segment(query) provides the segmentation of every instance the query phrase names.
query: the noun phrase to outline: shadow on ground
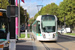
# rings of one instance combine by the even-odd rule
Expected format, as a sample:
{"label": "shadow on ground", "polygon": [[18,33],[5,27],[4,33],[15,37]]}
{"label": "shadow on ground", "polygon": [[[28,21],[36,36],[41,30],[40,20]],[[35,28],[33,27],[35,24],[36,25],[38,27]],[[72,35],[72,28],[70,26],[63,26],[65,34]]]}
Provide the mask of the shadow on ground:
{"label": "shadow on ground", "polygon": [[17,45],[16,48],[16,50],[33,50],[33,46],[23,45]]}
{"label": "shadow on ground", "polygon": [[27,42],[26,41],[26,40],[18,40],[17,43]]}

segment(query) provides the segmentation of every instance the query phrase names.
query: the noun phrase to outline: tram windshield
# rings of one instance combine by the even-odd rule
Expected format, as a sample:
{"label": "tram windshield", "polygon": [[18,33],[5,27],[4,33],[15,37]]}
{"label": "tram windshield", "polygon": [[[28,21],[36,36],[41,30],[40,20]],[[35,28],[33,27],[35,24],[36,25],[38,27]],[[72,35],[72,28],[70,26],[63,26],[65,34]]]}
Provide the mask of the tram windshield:
{"label": "tram windshield", "polygon": [[42,20],[41,23],[42,31],[45,32],[55,32],[55,19],[54,15],[43,15],[41,19]]}
{"label": "tram windshield", "polygon": [[43,28],[42,27],[43,32],[55,32],[55,26],[47,26]]}
{"label": "tram windshield", "polygon": [[46,21],[55,20],[55,17],[52,15],[43,15],[42,18],[43,21]]}

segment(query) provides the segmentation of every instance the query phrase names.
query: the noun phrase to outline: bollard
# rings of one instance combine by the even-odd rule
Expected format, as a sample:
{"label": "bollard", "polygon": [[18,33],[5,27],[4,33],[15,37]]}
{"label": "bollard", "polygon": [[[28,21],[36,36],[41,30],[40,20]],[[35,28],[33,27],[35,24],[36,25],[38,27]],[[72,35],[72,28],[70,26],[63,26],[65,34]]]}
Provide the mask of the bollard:
{"label": "bollard", "polygon": [[25,38],[27,38],[27,30],[25,30]]}
{"label": "bollard", "polygon": [[9,45],[9,50],[16,50],[16,40],[15,39],[11,39]]}

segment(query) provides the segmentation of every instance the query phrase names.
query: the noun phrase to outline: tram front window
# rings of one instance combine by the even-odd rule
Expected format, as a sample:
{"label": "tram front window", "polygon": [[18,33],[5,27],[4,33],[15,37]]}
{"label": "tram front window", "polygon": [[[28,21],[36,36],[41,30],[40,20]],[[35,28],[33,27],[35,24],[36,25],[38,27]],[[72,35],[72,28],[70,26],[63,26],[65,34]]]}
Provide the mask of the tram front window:
{"label": "tram front window", "polygon": [[43,28],[42,27],[43,32],[55,32],[55,26],[47,26]]}
{"label": "tram front window", "polygon": [[6,39],[7,31],[7,22],[6,18],[0,18],[0,39]]}
{"label": "tram front window", "polygon": [[55,20],[55,17],[52,15],[43,15],[42,18],[43,21],[48,21]]}

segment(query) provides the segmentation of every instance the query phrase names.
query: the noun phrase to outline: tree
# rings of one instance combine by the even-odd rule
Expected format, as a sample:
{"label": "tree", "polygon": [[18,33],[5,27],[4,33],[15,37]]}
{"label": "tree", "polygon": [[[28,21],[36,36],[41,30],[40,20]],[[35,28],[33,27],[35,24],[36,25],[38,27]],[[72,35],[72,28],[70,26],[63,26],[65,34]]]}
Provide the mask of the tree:
{"label": "tree", "polygon": [[25,23],[25,21],[24,10],[21,5],[20,10],[20,24]]}
{"label": "tree", "polygon": [[[8,0],[2,0],[2,7],[3,9],[7,9],[8,4],[9,6]],[[1,3],[0,4],[0,9],[1,7]],[[1,0],[0,1],[1,2]]]}
{"label": "tree", "polygon": [[25,22],[27,22],[28,24],[29,16],[28,12],[26,17],[25,15]]}
{"label": "tree", "polygon": [[30,25],[32,25],[34,21],[33,17],[32,19],[31,17],[28,22],[29,22]]}
{"label": "tree", "polygon": [[[58,9],[59,9],[58,5],[55,4],[55,3],[52,3],[45,6],[43,8],[41,8],[41,10],[34,16],[34,21],[36,19],[40,12],[40,15],[47,15],[47,14],[50,14],[50,15],[56,15],[58,17]],[[61,23],[60,20],[58,20],[58,24],[60,24]],[[59,18],[58,19],[59,19]]]}
{"label": "tree", "polygon": [[58,10],[59,14],[58,12],[59,15],[58,16],[61,22],[64,22],[64,18],[65,16],[65,21],[67,26],[68,26],[72,25],[71,26],[75,25],[75,21],[74,23],[75,19],[75,14],[74,16],[75,12],[75,0],[62,0],[64,1],[60,3],[59,8],[59,12]]}
{"label": "tree", "polygon": [[49,4],[43,7],[34,17],[36,19],[39,14],[40,11],[40,15],[47,15],[45,14],[56,15],[57,16],[59,20],[58,20],[61,24],[62,26],[65,22],[66,24],[66,26],[71,26],[75,27],[75,0],[63,0],[63,2],[61,2],[59,6],[54,3]]}
{"label": "tree", "polygon": [[45,6],[42,8],[41,9],[34,17],[35,20],[39,14],[40,12],[40,15],[45,15],[49,14],[52,15],[56,15],[57,17],[58,13],[57,15],[58,6],[54,3],[50,3],[52,4],[49,4]]}
{"label": "tree", "polygon": [[20,23],[23,24],[28,23],[29,16],[28,12],[26,17],[24,14],[24,10],[21,5],[20,10]]}

